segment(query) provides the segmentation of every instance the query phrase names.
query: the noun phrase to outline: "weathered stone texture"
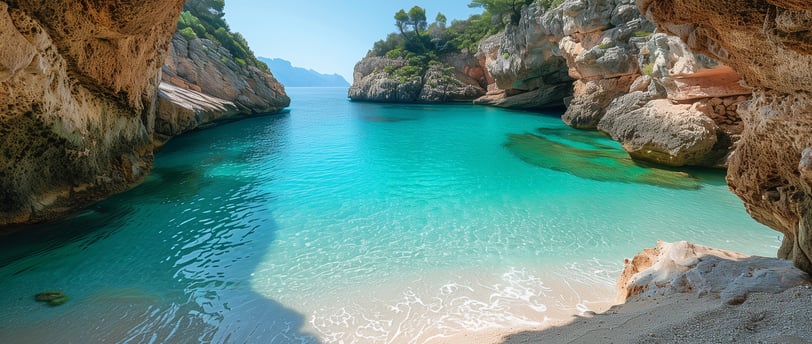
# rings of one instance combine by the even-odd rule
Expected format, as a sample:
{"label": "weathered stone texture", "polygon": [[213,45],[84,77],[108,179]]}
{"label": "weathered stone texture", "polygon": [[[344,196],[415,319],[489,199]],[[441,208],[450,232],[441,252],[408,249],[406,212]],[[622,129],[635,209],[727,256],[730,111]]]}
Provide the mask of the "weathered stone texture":
{"label": "weathered stone texture", "polygon": [[0,160],[0,224],[30,223],[55,218],[112,193],[124,190],[145,176],[151,167],[152,143],[159,73],[183,1],[151,1],[129,2],[101,1],[87,2],[65,1],[0,1],[0,139],[4,148]]}
{"label": "weathered stone texture", "polygon": [[168,137],[176,135],[221,121],[243,116],[265,113],[275,113],[290,105],[290,100],[283,87],[270,72],[262,70],[250,65],[241,65],[234,60],[228,50],[206,39],[195,39],[188,41],[178,33],[174,34],[163,69],[161,88],[159,94],[159,108],[155,131],[163,137]]}
{"label": "weathered stone texture", "polygon": [[754,87],[752,99],[739,103],[738,112],[744,125],[738,147],[730,162],[727,179],[732,190],[743,200],[748,211],[755,219],[784,234],[784,241],[778,253],[779,257],[790,259],[803,270],[812,271],[812,183],[805,172],[804,153],[812,144],[812,52],[812,30],[808,29],[812,2],[793,0],[638,0],[638,7],[663,30],[677,35],[693,50],[710,55],[736,70],[750,86]]}

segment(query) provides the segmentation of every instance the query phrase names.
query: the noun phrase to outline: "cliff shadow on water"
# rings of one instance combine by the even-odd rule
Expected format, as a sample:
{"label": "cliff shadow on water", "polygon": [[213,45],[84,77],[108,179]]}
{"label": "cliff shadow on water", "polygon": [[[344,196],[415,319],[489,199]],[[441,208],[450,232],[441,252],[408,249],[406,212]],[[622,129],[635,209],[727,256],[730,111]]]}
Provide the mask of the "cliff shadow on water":
{"label": "cliff shadow on water", "polygon": [[702,186],[698,178],[686,172],[670,170],[648,166],[634,161],[618,145],[599,132],[576,130],[569,128],[538,128],[535,133],[508,134],[505,146],[510,152],[525,162],[544,168],[567,173],[583,178],[601,181],[628,183],[638,183],[676,189],[698,189]]}
{"label": "cliff shadow on water", "polygon": [[[221,342],[316,343],[319,339],[303,332],[304,316],[255,290],[250,281],[254,271],[265,256],[279,229],[268,206],[276,197],[270,192],[256,187],[258,176],[243,171],[258,168],[257,160],[276,154],[284,143],[287,116],[252,118],[216,131],[197,131],[172,140],[159,154],[153,174],[140,186],[96,204],[67,220],[40,226],[0,238],[0,287],[8,292],[0,304],[0,342]],[[34,301],[34,294],[45,290],[60,290],[71,298],[60,307],[49,307]]]}

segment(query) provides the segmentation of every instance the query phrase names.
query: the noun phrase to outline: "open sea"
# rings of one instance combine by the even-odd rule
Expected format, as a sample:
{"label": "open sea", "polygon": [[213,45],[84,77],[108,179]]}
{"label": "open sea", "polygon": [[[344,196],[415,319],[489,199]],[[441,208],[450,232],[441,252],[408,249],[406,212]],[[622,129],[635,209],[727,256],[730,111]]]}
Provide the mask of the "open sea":
{"label": "open sea", "polygon": [[[623,260],[658,242],[684,240],[754,255],[775,256],[781,235],[752,220],[724,182],[723,170],[663,170],[633,163],[616,143],[597,133],[572,130],[561,122],[559,113],[540,114],[469,105],[399,105],[349,102],[344,88],[288,88],[293,103],[287,113],[250,118],[175,138],[157,153],[154,170],[143,184],[92,206],[62,222],[39,226],[23,233],[0,238],[0,343],[425,343],[495,331],[529,329],[555,324],[588,311],[602,311],[612,304]],[[34,293],[60,289],[71,299],[56,308],[34,301]]]}

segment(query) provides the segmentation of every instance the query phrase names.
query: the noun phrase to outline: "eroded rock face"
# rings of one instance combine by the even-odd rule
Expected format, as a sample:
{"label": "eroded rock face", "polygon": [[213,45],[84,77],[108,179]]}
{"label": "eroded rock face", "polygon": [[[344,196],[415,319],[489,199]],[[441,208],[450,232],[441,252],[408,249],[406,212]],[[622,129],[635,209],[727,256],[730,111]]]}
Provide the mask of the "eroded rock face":
{"label": "eroded rock face", "polygon": [[718,59],[738,72],[754,90],[751,100],[742,103],[737,107],[744,126],[737,150],[730,162],[727,179],[732,190],[743,200],[748,211],[755,219],[784,234],[784,240],[778,253],[779,257],[792,260],[796,266],[806,271],[812,271],[812,181],[808,176],[804,153],[812,144],[812,41],[812,32],[809,27],[812,2],[792,0],[752,0],[745,2],[730,0],[638,0],[638,7],[661,29],[680,37],[694,51],[701,52]]}
{"label": "eroded rock face", "polygon": [[566,58],[569,75],[576,80],[572,99],[562,119],[566,124],[579,129],[596,129],[608,105],[616,98],[629,92],[630,86],[640,74],[637,59],[639,48],[637,44],[643,42],[645,38],[635,36],[635,32],[651,31],[653,26],[647,21],[631,6],[632,1],[582,0],[572,0],[564,3],[563,8],[564,33],[566,34],[559,43],[561,55]]}
{"label": "eroded rock face", "polygon": [[481,42],[477,54],[480,64],[487,67],[488,75],[488,94],[474,103],[527,110],[560,107],[565,106],[564,99],[571,95],[571,79],[567,73],[566,61],[558,53],[558,42],[563,35],[562,8],[558,8],[547,11],[536,5],[532,5],[523,11],[520,21],[517,25],[508,25],[503,32],[487,38]]}
{"label": "eroded rock face", "polygon": [[152,1],[126,2],[106,1],[82,2],[58,1],[0,1],[0,110],[0,129],[3,151],[0,157],[0,225],[35,222],[54,218],[115,192],[122,191],[145,176],[151,167],[152,145],[159,73],[183,1]]}
{"label": "eroded rock face", "polygon": [[[635,159],[673,166],[694,165],[712,167],[724,167],[740,131],[738,116],[727,109],[741,103],[737,96],[750,94],[751,90],[739,84],[740,77],[734,70],[709,57],[694,53],[677,37],[653,32],[655,28],[637,9],[633,0],[610,1],[606,0],[570,0],[563,4],[564,35],[559,44],[561,55],[566,58],[570,75],[575,79],[573,97],[561,120],[577,129],[598,129],[609,133],[614,139],[619,140]],[[650,94],[647,100],[668,99],[672,104],[668,105],[663,102],[644,107],[622,108],[630,98],[616,102],[631,92],[646,92],[652,79],[657,86],[656,95]],[[687,139],[688,133],[696,133],[697,120],[710,126],[709,130],[703,130],[700,139]],[[726,105],[718,108],[709,102],[723,98]],[[690,114],[691,120],[678,120],[678,113]],[[650,120],[655,117],[668,120],[659,124]],[[670,141],[659,136],[676,138]],[[632,101],[639,102],[643,98],[637,97]],[[611,111],[611,116],[601,123]]]}
{"label": "eroded rock face", "polygon": [[627,259],[618,282],[617,302],[622,303],[629,299],[656,296],[666,296],[678,293],[688,293],[703,297],[719,298],[722,303],[733,305],[743,303],[749,294],[755,292],[778,293],[797,286],[812,284],[808,274],[792,266],[790,262],[779,259],[745,255],[734,252],[711,248],[686,242],[667,243],[659,241],[656,248],[648,248],[631,259]]}
{"label": "eroded rock face", "polygon": [[283,86],[268,72],[249,65],[241,65],[234,60],[228,50],[206,39],[194,39],[189,41],[177,32],[172,39],[169,52],[163,67],[162,82],[159,97],[159,109],[155,132],[165,137],[177,135],[209,124],[239,116],[277,112],[290,105],[290,99],[286,94]]}

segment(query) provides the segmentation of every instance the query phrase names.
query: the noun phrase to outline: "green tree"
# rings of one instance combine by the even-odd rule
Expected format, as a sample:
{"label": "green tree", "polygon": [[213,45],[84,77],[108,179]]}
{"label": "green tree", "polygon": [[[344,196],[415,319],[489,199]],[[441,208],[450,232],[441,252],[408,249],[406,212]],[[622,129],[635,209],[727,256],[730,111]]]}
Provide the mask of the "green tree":
{"label": "green tree", "polygon": [[420,35],[420,31],[426,30],[428,24],[425,9],[418,6],[415,6],[410,9],[408,13],[409,19],[409,23],[412,25],[414,33],[419,37]]}
{"label": "green tree", "polygon": [[421,32],[427,30],[428,26],[425,9],[418,6],[414,6],[407,13],[403,8],[394,14],[395,25],[398,29],[403,39],[402,49],[420,54],[425,53],[428,49],[427,45],[431,43],[429,38],[421,34]]}
{"label": "green tree", "polygon": [[[426,15],[425,9],[418,6],[414,6],[407,12],[403,9],[396,12],[394,18],[396,22],[396,26],[402,35],[406,37],[408,30],[416,37],[419,38],[421,35],[421,31],[425,31],[428,25]],[[407,29],[411,27],[411,30]]]}
{"label": "green tree", "polygon": [[479,7],[483,8],[495,18],[500,19],[504,22],[505,18],[509,18],[509,23],[514,25],[518,23],[521,16],[521,10],[528,5],[532,3],[535,0],[472,0],[468,6],[472,8]]}
{"label": "green tree", "polygon": [[435,19],[435,22],[439,27],[444,29],[446,26],[447,20],[446,16],[441,13],[438,13]]}
{"label": "green tree", "polygon": [[406,12],[405,10],[401,9],[399,11],[395,13],[394,18],[396,22],[396,26],[399,30],[402,36],[406,36],[406,29],[409,24],[409,16]]}

